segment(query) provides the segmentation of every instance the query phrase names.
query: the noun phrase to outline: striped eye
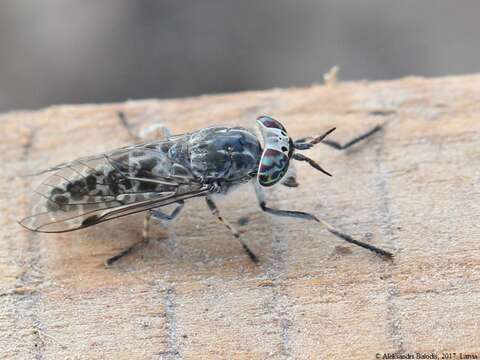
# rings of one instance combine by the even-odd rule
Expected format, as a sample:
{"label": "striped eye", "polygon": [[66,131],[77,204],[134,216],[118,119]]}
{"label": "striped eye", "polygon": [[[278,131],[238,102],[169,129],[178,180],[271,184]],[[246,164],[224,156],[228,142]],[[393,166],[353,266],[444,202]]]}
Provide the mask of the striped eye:
{"label": "striped eye", "polygon": [[289,160],[288,156],[280,151],[274,149],[268,148],[264,150],[261,158],[257,177],[259,182],[261,186],[268,187],[273,185],[279,181],[286,174],[289,164]]}
{"label": "striped eye", "polygon": [[261,123],[264,126],[268,128],[279,129],[285,133],[286,136],[286,131],[282,124],[278,121],[268,116],[261,116],[257,118],[257,121]]}

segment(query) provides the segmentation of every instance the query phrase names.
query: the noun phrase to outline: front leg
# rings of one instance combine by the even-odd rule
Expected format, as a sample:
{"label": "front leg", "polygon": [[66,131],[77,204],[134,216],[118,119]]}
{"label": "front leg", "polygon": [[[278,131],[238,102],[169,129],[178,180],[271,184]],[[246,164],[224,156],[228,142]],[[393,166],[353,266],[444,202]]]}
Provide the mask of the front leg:
{"label": "front leg", "polygon": [[259,261],[257,257],[244,242],[241,238],[239,233],[237,229],[225,219],[221,215],[215,203],[209,195],[208,195],[205,197],[207,205],[214,216],[231,231],[232,235],[237,239],[238,239],[244,249],[252,261],[256,263]]}
{"label": "front leg", "polygon": [[321,143],[331,147],[338,150],[343,150],[347,149],[355,144],[364,140],[382,129],[382,125],[377,125],[364,133],[357,136],[344,144],[342,144],[334,140],[326,139],[327,136],[333,132],[337,128],[333,128],[318,136],[314,138],[309,137],[298,139],[294,141],[294,147],[299,150],[305,150],[309,149],[317,144]]}
{"label": "front leg", "polygon": [[322,140],[321,143],[322,143],[335,149],[339,150],[343,150],[347,149],[357,143],[368,138],[369,137],[382,129],[382,125],[378,125],[364,133],[357,136],[344,144],[340,144],[339,142],[333,140],[327,139]]}
{"label": "front leg", "polygon": [[296,169],[293,162],[292,161],[289,165],[287,173],[285,175],[281,181],[281,185],[288,187],[298,187],[299,185],[297,181],[296,170]]}
{"label": "front leg", "polygon": [[257,184],[255,184],[255,188],[258,201],[259,205],[263,211],[273,215],[285,217],[296,218],[307,220],[314,221],[326,228],[329,232],[343,240],[361,247],[376,253],[387,258],[392,258],[393,254],[389,252],[374,246],[354,239],[349,235],[344,233],[337,229],[333,226],[325,221],[313,215],[306,212],[295,211],[287,210],[283,210],[271,208],[267,206],[266,201],[265,193],[261,187]]}

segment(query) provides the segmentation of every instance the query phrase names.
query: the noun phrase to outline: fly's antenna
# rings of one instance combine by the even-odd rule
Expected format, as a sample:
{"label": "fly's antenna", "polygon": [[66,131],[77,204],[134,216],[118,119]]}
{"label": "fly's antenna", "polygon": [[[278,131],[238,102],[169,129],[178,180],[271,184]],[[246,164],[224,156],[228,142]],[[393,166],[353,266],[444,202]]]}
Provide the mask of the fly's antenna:
{"label": "fly's antenna", "polygon": [[313,160],[303,155],[298,153],[294,153],[292,157],[294,159],[298,161],[304,161],[308,162],[309,165],[325,174],[329,176],[333,176],[330,173],[325,170],[317,163]]}
{"label": "fly's antenna", "polygon": [[310,140],[308,139],[310,138],[304,138],[296,140],[293,143],[294,148],[298,150],[305,150],[310,149],[310,148],[324,140],[329,134],[336,130],[336,127],[334,127],[329,130],[321,135],[318,136]]}
{"label": "fly's antenna", "polygon": [[[337,129],[334,127],[329,130],[321,135],[318,136],[310,140],[307,138],[299,139],[293,142],[293,147],[298,150],[306,150],[321,142],[331,133]],[[295,160],[300,161],[304,161],[317,170],[329,176],[333,176],[325,170],[317,163],[313,160],[304,155],[298,153],[294,153],[292,157]]]}

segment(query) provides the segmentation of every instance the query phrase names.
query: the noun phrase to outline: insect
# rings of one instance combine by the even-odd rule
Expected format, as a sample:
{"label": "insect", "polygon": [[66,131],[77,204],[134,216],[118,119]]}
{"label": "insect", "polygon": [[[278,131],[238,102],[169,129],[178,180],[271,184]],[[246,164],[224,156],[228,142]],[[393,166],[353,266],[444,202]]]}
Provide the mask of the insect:
{"label": "insect", "polygon": [[[377,126],[343,145],[325,138],[336,129],[331,129],[317,137],[293,140],[280,122],[269,116],[261,116],[255,121],[261,135],[243,127],[209,127],[192,132],[125,147],[102,154],[81,158],[49,168],[39,174],[50,174],[34,192],[29,215],[19,221],[22,226],[35,232],[54,233],[74,231],[140,212],[145,212],[143,240],[106,261],[109,265],[129,253],[137,246],[148,241],[151,221],[158,221],[167,224],[178,216],[186,200],[202,196],[212,214],[232,232],[252,260],[257,263],[258,258],[249,248],[237,230],[220,213],[215,203],[215,197],[226,194],[233,188],[246,183],[252,183],[261,209],[271,215],[297,218],[317,222],[337,237],[386,257],[392,257],[391,253],[366,243],[356,240],[319,218],[306,212],[276,209],[267,206],[264,189],[279,183],[289,186],[296,186],[296,180],[286,175],[294,160],[306,162],[318,171],[331,176],[321,165],[299,152],[321,143],[340,150],[348,148],[378,131],[382,128]],[[163,209],[168,205],[175,205],[173,212],[167,213]],[[125,114],[119,113],[120,119],[127,125]]]}

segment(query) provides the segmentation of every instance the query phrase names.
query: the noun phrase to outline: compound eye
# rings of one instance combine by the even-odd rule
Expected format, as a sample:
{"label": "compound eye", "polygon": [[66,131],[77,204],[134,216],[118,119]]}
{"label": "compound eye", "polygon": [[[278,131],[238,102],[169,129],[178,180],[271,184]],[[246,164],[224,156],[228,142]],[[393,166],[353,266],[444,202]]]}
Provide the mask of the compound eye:
{"label": "compound eye", "polygon": [[261,158],[257,177],[259,182],[261,186],[268,187],[273,185],[283,178],[286,173],[288,169],[289,163],[289,157],[280,151],[273,149],[268,148],[264,150]]}
{"label": "compound eye", "polygon": [[283,135],[287,137],[286,131],[282,124],[278,121],[268,116],[261,116],[257,118],[257,122],[261,123],[264,127],[270,128],[277,129],[281,130]]}

